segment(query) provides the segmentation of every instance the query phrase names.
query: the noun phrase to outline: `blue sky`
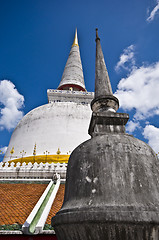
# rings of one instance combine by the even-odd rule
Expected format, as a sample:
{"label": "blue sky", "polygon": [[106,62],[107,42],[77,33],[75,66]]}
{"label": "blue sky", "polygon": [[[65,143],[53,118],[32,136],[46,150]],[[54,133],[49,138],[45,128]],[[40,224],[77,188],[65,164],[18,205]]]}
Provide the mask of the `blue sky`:
{"label": "blue sky", "polygon": [[86,0],[75,1],[69,0],[66,1],[62,0],[0,0],[0,149],[5,150],[8,145],[12,132],[16,126],[17,122],[28,112],[36,107],[47,103],[47,88],[56,89],[60,81],[69,53],[74,37],[75,29],[77,26],[80,49],[86,87],[88,91],[94,91],[95,69],[95,28],[99,28],[99,35],[101,39],[101,43],[113,90],[120,101],[121,108],[117,111],[122,112],[126,112],[130,114],[130,120],[126,130],[138,138],[145,141],[151,145],[157,153],[159,149],[159,66],[159,1],[155,0]]}

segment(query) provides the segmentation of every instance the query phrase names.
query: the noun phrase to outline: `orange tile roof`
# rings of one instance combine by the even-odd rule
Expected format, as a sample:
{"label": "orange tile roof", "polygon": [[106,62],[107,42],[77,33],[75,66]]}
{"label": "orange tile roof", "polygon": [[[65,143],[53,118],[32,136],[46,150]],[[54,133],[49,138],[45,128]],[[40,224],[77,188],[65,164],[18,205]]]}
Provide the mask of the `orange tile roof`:
{"label": "orange tile roof", "polygon": [[[0,225],[7,225],[7,224],[11,225],[15,223],[22,224],[25,222],[28,216],[43,193],[45,189],[47,186],[47,184],[43,184],[31,183],[33,184],[25,183],[0,183]],[[47,224],[51,224],[51,218],[58,212],[61,207],[63,202],[65,185],[61,184],[58,192],[55,199],[46,222]]]}
{"label": "orange tile roof", "polygon": [[48,217],[46,222],[47,224],[51,224],[51,218],[61,209],[64,197],[65,185],[66,184],[61,184],[59,188],[58,192],[52,206]]}
{"label": "orange tile roof", "polygon": [[18,184],[10,183],[1,183],[0,186],[0,225],[8,224],[12,224],[16,223],[23,224],[25,221],[42,194],[47,186],[47,184],[32,184],[16,183]]}

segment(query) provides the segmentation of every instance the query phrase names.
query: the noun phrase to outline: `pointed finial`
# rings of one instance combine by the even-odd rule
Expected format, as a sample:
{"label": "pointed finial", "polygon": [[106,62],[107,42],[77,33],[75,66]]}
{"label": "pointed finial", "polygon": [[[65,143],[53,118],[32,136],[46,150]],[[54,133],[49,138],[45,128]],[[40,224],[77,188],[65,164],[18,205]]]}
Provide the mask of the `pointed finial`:
{"label": "pointed finial", "polygon": [[14,148],[13,146],[10,152],[12,155],[14,152]]}
{"label": "pointed finial", "polygon": [[98,28],[96,28],[96,40],[94,41],[100,40],[99,36],[98,35]]}
{"label": "pointed finial", "polygon": [[72,47],[75,46],[79,46],[78,43],[77,30],[77,28],[76,28],[74,41]]}
{"label": "pointed finial", "polygon": [[95,112],[103,112],[110,111],[115,112],[118,110],[119,106],[119,102],[117,98],[113,96],[113,94],[109,77],[105,63],[105,62],[101,46],[100,39],[98,35],[98,29],[96,29],[96,57],[95,76],[95,96],[92,102],[91,103],[91,107],[94,113]]}
{"label": "pointed finial", "polygon": [[36,154],[36,144],[35,142],[33,153],[34,157]]}
{"label": "pointed finial", "polygon": [[57,153],[56,151],[57,155],[60,155],[61,152],[59,148],[58,147]]}

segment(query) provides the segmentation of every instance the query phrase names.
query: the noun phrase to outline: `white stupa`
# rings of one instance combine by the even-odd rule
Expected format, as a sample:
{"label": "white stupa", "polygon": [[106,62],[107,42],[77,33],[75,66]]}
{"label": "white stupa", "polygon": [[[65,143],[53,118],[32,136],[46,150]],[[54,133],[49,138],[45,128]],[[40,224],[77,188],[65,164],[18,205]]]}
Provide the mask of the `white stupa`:
{"label": "white stupa", "polygon": [[84,141],[90,138],[87,133],[91,115],[90,103],[95,95],[91,92],[87,92],[85,86],[82,67],[76,29],[75,38],[62,76],[61,81],[57,90],[49,89],[47,90],[48,104],[43,105],[34,109],[24,116],[15,129],[11,137],[7,151],[3,161],[21,161],[25,162],[32,161],[50,161],[48,162],[57,161],[67,161],[72,150]]}

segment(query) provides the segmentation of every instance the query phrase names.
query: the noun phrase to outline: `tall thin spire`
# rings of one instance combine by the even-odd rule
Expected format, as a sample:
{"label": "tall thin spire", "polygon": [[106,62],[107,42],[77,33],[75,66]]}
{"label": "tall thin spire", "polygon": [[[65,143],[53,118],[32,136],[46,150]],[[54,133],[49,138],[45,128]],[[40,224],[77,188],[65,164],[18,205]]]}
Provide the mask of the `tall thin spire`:
{"label": "tall thin spire", "polygon": [[95,97],[98,97],[102,95],[113,95],[113,94],[110,82],[109,77],[105,63],[103,54],[100,42],[100,39],[98,35],[98,29],[96,29],[96,63],[95,80]]}
{"label": "tall thin spire", "polygon": [[95,97],[91,104],[91,105],[93,112],[116,111],[118,110],[119,106],[119,102],[117,98],[113,96],[113,94],[109,77],[105,63],[103,54],[100,42],[100,39],[98,35],[98,29],[96,29],[96,56],[95,75]]}
{"label": "tall thin spire", "polygon": [[79,91],[82,90],[82,91],[86,91],[84,80],[83,71],[80,55],[79,47],[78,43],[77,30],[76,28],[75,35],[75,36],[73,44],[67,61],[62,77],[61,81],[58,87],[59,90],[67,90],[71,89]]}

